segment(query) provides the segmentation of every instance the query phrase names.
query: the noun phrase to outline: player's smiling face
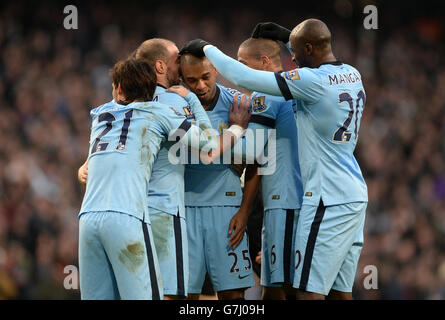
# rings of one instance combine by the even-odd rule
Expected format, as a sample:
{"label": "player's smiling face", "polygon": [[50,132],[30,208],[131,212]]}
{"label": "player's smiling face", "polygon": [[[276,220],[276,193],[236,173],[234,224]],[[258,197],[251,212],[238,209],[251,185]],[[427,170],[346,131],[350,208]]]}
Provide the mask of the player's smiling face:
{"label": "player's smiling face", "polygon": [[215,95],[216,91],[216,78],[218,73],[214,67],[206,57],[199,62],[195,64],[181,63],[181,72],[183,80],[190,89],[193,92],[197,95],[202,104],[207,106],[211,102]]}

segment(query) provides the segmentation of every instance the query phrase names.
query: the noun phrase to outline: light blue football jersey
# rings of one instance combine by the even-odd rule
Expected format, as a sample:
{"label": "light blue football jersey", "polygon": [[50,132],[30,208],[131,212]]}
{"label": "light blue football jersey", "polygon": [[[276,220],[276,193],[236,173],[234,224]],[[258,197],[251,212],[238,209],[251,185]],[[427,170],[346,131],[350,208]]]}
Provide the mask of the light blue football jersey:
{"label": "light blue football jersey", "polygon": [[[263,175],[261,179],[261,185],[264,209],[300,209],[303,195],[303,187],[298,156],[298,136],[294,112],[294,101],[286,101],[283,97],[273,96],[257,92],[255,92],[251,95],[252,99],[252,113],[251,122],[264,123],[268,122],[270,128],[275,129],[275,170],[273,174],[267,175]],[[260,116],[270,121],[266,121],[256,118]]]}
{"label": "light blue football jersey", "polygon": [[89,156],[88,180],[82,205],[79,215],[86,212],[97,211],[116,211],[128,214],[144,221],[149,221],[148,215],[148,186],[154,161],[162,142],[167,139],[170,132],[179,128],[186,131],[192,126],[183,115],[178,115],[166,105],[154,102],[136,102],[124,105],[111,101],[91,111],[92,123]]}
{"label": "light blue football jersey", "polygon": [[297,99],[297,122],[300,165],[304,190],[303,204],[318,206],[321,198],[326,206],[354,202],[368,201],[366,184],[359,166],[353,154],[357,141],[362,113],[364,108],[366,97],[360,73],[352,66],[338,62],[323,64],[317,68],[301,68],[281,73],[274,73],[250,68],[223,53],[217,48],[209,45],[205,50],[205,54],[221,75],[233,83],[247,89],[279,96],[283,96],[288,100]]}
{"label": "light blue football jersey", "polygon": [[[148,203],[148,207],[173,215],[179,214],[180,217],[185,217],[184,200],[184,163],[173,164],[169,161],[168,156],[169,149],[176,142],[170,141],[165,141],[161,146],[161,148],[153,165],[152,173],[149,184]],[[194,116],[187,101],[176,93],[167,92],[164,87],[158,85],[155,92],[153,100],[167,105],[172,108],[178,113],[183,115],[189,120],[194,120]]]}
{"label": "light blue football jersey", "polygon": [[305,193],[303,199],[303,203],[314,205],[318,205],[321,198],[326,206],[353,202],[368,201],[366,184],[359,166],[353,154],[357,143],[361,118],[363,113],[366,97],[360,74],[353,66],[338,62],[322,64],[319,68],[301,68],[275,75],[282,94],[287,99],[297,99],[297,111],[296,115],[298,132],[299,154]]}
{"label": "light blue football jersey", "polygon": [[[242,199],[242,192],[239,177],[229,164],[187,164],[185,170],[185,205],[197,207],[202,206],[240,206]],[[233,96],[237,91],[217,84],[217,92],[212,105],[207,111],[208,116],[214,129],[221,135],[224,129],[229,128],[229,113],[230,107],[233,102]]]}

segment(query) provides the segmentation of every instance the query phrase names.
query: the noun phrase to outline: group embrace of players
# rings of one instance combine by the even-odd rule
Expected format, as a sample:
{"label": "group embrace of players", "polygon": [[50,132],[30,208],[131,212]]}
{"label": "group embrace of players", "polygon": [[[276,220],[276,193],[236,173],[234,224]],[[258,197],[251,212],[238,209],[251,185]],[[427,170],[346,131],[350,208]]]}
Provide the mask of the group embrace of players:
{"label": "group embrace of players", "polygon": [[[321,20],[310,19],[302,22],[291,31],[275,23],[258,23],[250,37],[239,46],[237,61],[225,55],[214,46],[201,39],[192,40],[180,50],[169,40],[156,38],[145,41],[126,59],[120,61],[112,68],[113,100],[91,111],[92,125],[88,159],[78,172],[80,181],[86,183],[86,190],[79,216],[79,258],[81,299],[129,299],[198,298],[207,272],[219,299],[230,300],[244,299],[244,289],[255,285],[246,234],[246,226],[253,201],[261,185],[264,213],[261,250],[261,284],[264,288],[263,298],[284,299],[290,291],[299,299],[350,299],[358,261],[363,243],[363,231],[367,201],[367,188],[358,164],[353,156],[366,97],[360,74],[355,68],[336,59],[331,49],[331,33]],[[282,43],[288,45],[298,69],[284,72],[280,54]],[[218,72],[229,81],[252,92],[250,97],[216,83]],[[185,164],[172,161],[172,156],[184,152],[202,156],[199,163]],[[228,154],[245,162],[244,189],[241,188],[240,173],[244,168],[220,160]],[[274,155],[266,165],[258,158],[273,143]],[[270,166],[273,161],[274,171],[261,176],[261,166]],[[265,135],[247,135],[245,130],[260,131]],[[185,86],[180,86],[180,75]]]}

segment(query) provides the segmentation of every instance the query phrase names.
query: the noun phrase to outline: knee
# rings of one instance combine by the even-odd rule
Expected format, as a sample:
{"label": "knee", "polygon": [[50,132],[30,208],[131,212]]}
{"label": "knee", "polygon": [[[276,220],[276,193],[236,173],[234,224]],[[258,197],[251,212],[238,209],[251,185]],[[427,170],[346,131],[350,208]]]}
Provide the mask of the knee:
{"label": "knee", "polygon": [[352,300],[352,293],[350,292],[343,292],[335,290],[331,290],[328,295],[327,298],[329,300]]}
{"label": "knee", "polygon": [[300,300],[325,300],[325,296],[321,294],[305,291],[301,290],[297,290],[296,295],[297,299]]}
{"label": "knee", "polygon": [[220,291],[217,293],[219,301],[220,300],[244,300],[244,290],[227,290],[225,291]]}

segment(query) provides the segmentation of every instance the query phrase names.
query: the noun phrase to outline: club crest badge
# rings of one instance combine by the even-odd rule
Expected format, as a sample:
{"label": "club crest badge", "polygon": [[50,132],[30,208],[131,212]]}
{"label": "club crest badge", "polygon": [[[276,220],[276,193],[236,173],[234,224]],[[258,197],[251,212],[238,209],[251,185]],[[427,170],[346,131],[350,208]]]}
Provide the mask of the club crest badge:
{"label": "club crest badge", "polygon": [[264,111],[267,107],[265,104],[265,96],[259,96],[254,98],[253,98],[252,102],[253,112],[258,113]]}

